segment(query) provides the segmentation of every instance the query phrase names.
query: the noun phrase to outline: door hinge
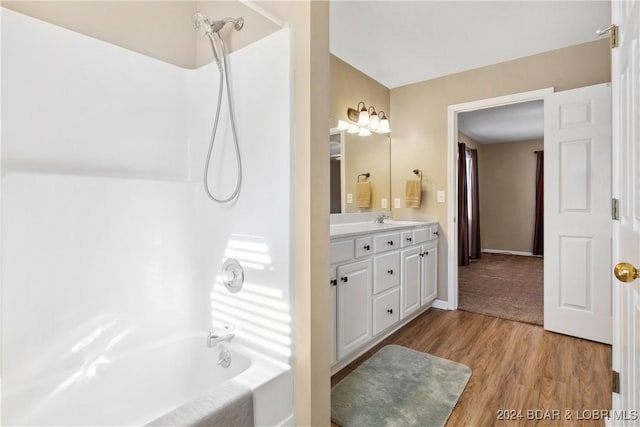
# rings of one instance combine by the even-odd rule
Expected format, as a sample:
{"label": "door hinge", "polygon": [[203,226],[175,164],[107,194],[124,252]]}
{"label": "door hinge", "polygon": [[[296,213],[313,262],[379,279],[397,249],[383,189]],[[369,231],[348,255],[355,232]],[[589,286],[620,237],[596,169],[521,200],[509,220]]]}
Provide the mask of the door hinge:
{"label": "door hinge", "polygon": [[612,199],[612,219],[615,220],[619,220],[619,199],[613,198]]}
{"label": "door hinge", "polygon": [[596,34],[598,37],[603,35],[609,33],[610,39],[610,47],[613,48],[617,48],[618,46],[618,31],[619,27],[615,24],[611,24],[610,26],[604,29],[596,31]]}
{"label": "door hinge", "polygon": [[620,379],[619,372],[618,372],[614,370],[612,372],[612,392],[615,393],[620,393]]}

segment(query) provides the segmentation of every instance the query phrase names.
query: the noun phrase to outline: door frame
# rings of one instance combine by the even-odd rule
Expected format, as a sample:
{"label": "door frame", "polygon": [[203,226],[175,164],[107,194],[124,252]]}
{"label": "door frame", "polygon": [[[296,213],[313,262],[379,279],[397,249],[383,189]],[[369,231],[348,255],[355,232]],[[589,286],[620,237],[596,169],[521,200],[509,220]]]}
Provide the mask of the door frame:
{"label": "door frame", "polygon": [[457,212],[458,208],[457,179],[457,154],[458,132],[458,114],[460,113],[544,99],[545,95],[553,93],[554,87],[550,87],[542,89],[473,101],[448,106],[448,143],[447,168],[448,172],[447,187],[449,196],[447,224],[449,234],[447,256],[448,280],[448,290],[447,309],[452,310],[458,309],[458,268],[457,259],[458,249]]}

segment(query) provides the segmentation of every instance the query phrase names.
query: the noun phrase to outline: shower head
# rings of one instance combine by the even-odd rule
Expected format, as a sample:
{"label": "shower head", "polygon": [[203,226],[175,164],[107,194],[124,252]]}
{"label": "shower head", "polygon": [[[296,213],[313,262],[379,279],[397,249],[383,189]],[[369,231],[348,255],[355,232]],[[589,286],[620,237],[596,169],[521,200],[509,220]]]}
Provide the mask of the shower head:
{"label": "shower head", "polygon": [[195,29],[204,35],[209,34],[220,31],[227,23],[232,23],[235,30],[237,31],[241,30],[244,24],[244,19],[241,17],[237,18],[232,18],[228,17],[221,20],[215,21],[211,21],[199,12],[195,12],[192,16],[192,21]]}

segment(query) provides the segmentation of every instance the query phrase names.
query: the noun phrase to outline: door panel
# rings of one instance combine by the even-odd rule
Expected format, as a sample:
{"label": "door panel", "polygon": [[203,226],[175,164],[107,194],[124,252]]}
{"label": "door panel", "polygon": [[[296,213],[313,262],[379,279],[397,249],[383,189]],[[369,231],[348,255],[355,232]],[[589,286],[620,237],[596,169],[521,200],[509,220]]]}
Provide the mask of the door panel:
{"label": "door panel", "polygon": [[[636,2],[621,2],[613,1],[612,6],[612,21],[619,26],[619,47],[612,50],[613,144],[613,195],[620,200],[620,219],[613,224],[613,263],[627,262],[640,267],[640,142],[639,122],[640,84],[639,47],[640,21],[640,5]],[[614,300],[613,369],[620,372],[620,394],[613,393],[613,408],[618,413],[628,413],[639,410],[638,403],[640,399],[640,284],[637,280],[626,283],[615,280],[613,284]],[[638,425],[639,421],[626,421],[621,425]]]}
{"label": "door panel", "polygon": [[367,260],[337,267],[337,321],[338,325],[337,336],[338,343],[337,348],[337,358],[340,360],[370,339],[372,335],[371,308],[372,272],[371,261]]}
{"label": "door panel", "polygon": [[605,343],[612,343],[611,285],[611,90],[608,83],[584,88],[550,94],[545,97],[545,177],[545,193],[544,322],[545,329]]}
{"label": "door panel", "polygon": [[421,248],[419,246],[402,251],[402,280],[400,302],[400,318],[403,319],[411,313],[420,308],[421,304],[420,294],[421,288]]}

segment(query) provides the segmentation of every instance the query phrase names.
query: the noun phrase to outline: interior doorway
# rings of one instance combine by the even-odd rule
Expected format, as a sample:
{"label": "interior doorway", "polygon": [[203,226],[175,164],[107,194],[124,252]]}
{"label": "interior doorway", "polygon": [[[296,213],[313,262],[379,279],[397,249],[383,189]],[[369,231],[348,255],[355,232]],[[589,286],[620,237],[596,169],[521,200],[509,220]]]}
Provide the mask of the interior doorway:
{"label": "interior doorway", "polygon": [[[502,251],[498,248],[490,248],[473,239],[474,218],[470,213],[467,218],[463,218],[464,213],[459,212],[459,197],[460,193],[458,186],[459,179],[469,180],[468,175],[460,176],[461,169],[458,164],[459,153],[466,153],[466,143],[463,150],[459,144],[461,138],[459,123],[460,115],[475,112],[487,112],[492,109],[533,102],[542,102],[546,94],[553,93],[553,87],[540,90],[493,98],[449,106],[448,113],[448,191],[450,195],[448,228],[451,236],[448,253],[448,301],[449,309],[459,309],[459,281],[460,277],[458,269],[460,255],[466,252],[473,253],[472,248],[461,250],[458,228],[458,218],[468,221],[471,227],[463,228],[463,233],[470,233],[467,244],[476,243],[483,255],[482,248],[488,249],[487,257],[505,256],[503,252],[514,252],[518,255],[524,255],[526,251],[513,250],[509,251]],[[472,207],[468,212],[473,211],[473,197],[468,195],[466,204]],[[473,147],[475,141],[472,137],[466,140],[469,145]],[[504,306],[504,302],[496,301],[496,307]],[[482,183],[477,182],[474,186],[482,188]],[[471,179],[467,184],[473,189],[473,183]],[[474,219],[482,226],[482,220]],[[470,146],[470,150],[477,150],[477,145],[474,149]],[[481,168],[481,156],[478,162]],[[491,166],[495,173],[496,166]],[[470,165],[473,170],[473,159]],[[500,193],[495,197],[500,198]],[[464,200],[460,203],[465,204]]]}

